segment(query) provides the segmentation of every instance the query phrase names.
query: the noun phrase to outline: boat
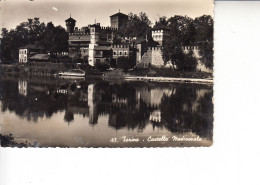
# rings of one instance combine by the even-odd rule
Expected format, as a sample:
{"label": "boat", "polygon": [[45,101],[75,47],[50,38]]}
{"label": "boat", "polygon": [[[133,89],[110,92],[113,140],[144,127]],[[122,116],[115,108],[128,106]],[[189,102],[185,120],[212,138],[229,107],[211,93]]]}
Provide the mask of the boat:
{"label": "boat", "polygon": [[74,69],[72,70],[63,72],[59,72],[59,76],[64,76],[79,77],[85,77],[85,71],[84,71],[80,69]]}

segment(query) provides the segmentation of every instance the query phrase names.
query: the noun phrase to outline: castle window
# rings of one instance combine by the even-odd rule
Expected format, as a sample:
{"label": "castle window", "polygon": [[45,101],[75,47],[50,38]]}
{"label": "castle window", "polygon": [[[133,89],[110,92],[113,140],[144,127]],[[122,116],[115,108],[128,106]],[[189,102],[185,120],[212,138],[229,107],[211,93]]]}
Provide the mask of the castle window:
{"label": "castle window", "polygon": [[96,55],[101,55],[101,52],[100,51],[96,51]]}
{"label": "castle window", "polygon": [[114,51],[113,54],[114,55],[118,54]]}
{"label": "castle window", "polygon": [[119,53],[120,57],[122,54],[121,50]]}
{"label": "castle window", "polygon": [[127,55],[127,52],[125,50],[124,54]]}

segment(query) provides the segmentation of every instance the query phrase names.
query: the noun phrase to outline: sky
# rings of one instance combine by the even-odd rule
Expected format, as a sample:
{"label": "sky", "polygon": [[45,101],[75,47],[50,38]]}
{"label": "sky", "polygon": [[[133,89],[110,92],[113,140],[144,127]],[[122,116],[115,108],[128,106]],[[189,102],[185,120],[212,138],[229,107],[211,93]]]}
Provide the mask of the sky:
{"label": "sky", "polygon": [[8,29],[13,29],[22,22],[26,22],[28,18],[39,17],[41,22],[46,22],[44,23],[53,22],[54,26],[60,25],[65,28],[65,19],[69,18],[70,16],[76,20],[76,26],[80,28],[96,22],[101,24],[101,26],[110,26],[110,16],[120,11],[121,12],[127,14],[131,12],[137,14],[141,12],[145,12],[153,24],[161,16],[171,17],[175,15],[186,15],[192,18],[194,18],[205,14],[213,16],[213,8],[214,10],[213,0],[93,0],[21,0],[0,0],[0,30],[4,27]]}

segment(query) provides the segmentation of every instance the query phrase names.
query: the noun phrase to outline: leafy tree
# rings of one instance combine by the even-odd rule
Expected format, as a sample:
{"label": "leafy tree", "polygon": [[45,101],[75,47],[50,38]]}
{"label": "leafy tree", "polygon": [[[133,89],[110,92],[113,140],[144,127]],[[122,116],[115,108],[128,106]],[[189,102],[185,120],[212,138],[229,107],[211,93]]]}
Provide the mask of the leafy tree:
{"label": "leafy tree", "polygon": [[145,38],[148,34],[150,38],[151,37],[150,35],[151,29],[150,24],[151,26],[151,22],[148,17],[145,13],[141,12],[139,15],[131,13],[128,16],[128,20],[126,24],[122,25],[119,29],[119,34],[120,36],[137,37],[141,37]]}
{"label": "leafy tree", "polygon": [[168,27],[168,23],[169,23],[167,19],[167,17],[163,16],[164,17],[160,17],[159,20],[160,21],[156,21],[154,27],[152,28],[161,28]]}
{"label": "leafy tree", "polygon": [[196,31],[195,36],[195,41],[200,47],[200,54],[202,57],[202,61],[205,65],[207,67],[211,69],[213,68],[213,20],[211,16],[207,15],[202,15],[204,16],[199,17],[194,20],[194,26]]}
{"label": "leafy tree", "polygon": [[109,64],[106,62],[96,61],[95,66],[98,70],[103,71],[107,70],[109,68]]}
{"label": "leafy tree", "polygon": [[124,71],[127,71],[130,67],[130,61],[128,57],[121,56],[123,57],[118,57],[117,60],[116,65],[117,63],[117,68],[124,69]]}
{"label": "leafy tree", "polygon": [[29,19],[25,22],[20,23],[15,29],[11,29],[10,31],[3,27],[1,35],[2,37],[2,49],[3,53],[2,60],[5,61],[10,61],[14,62],[14,61],[18,60],[18,56],[19,48],[28,44],[34,44],[38,43],[44,46],[52,53],[56,54],[64,51],[68,51],[68,34],[65,29],[60,26],[54,26],[50,21],[45,27],[45,23],[41,22],[40,22],[39,18]]}
{"label": "leafy tree", "polygon": [[40,41],[43,37],[43,35],[45,31],[45,24],[40,22],[38,17],[33,19],[29,19],[27,20],[29,21],[20,23],[16,28],[17,29],[11,29],[9,32],[7,29],[3,28],[1,34],[3,38],[3,54],[4,52],[3,60],[6,61],[14,61],[18,59],[19,46],[20,47],[29,44],[33,44],[37,41]]}
{"label": "leafy tree", "polygon": [[42,37],[44,36],[46,27],[45,28],[45,23],[41,22],[43,23],[40,22],[39,18],[35,17],[37,18],[32,19],[28,19],[28,21],[20,24],[21,27],[26,29],[28,34],[28,38],[27,39],[30,44],[34,44],[35,42],[39,41],[44,38]]}
{"label": "leafy tree", "polygon": [[195,71],[197,66],[197,59],[193,56],[193,52],[191,51],[190,51],[186,54],[184,54],[183,60],[181,64],[177,65],[178,69],[178,70],[185,71]]}
{"label": "leafy tree", "polygon": [[65,29],[60,26],[56,26],[56,27],[51,23],[53,22],[49,22],[47,25],[46,30],[44,34],[44,36],[41,42],[45,47],[46,48],[48,48],[52,54],[56,54],[60,52],[68,51],[68,34]]}
{"label": "leafy tree", "polygon": [[[187,64],[192,65],[189,67],[181,67],[178,69],[189,70],[194,70],[194,65],[193,67],[194,62],[192,54],[184,55],[186,54],[181,54],[181,49],[183,45],[200,45],[200,50],[199,52],[202,57],[202,61],[207,67],[212,68],[213,66],[213,21],[211,16],[203,16],[199,17],[194,20],[186,16],[176,16],[172,17],[167,20],[167,22],[165,18],[160,19],[155,26],[162,26],[167,24],[170,30],[170,37],[165,41],[163,49],[163,57],[165,61],[170,61],[176,65],[179,61],[179,66],[185,60]],[[188,61],[187,56],[189,59]]]}

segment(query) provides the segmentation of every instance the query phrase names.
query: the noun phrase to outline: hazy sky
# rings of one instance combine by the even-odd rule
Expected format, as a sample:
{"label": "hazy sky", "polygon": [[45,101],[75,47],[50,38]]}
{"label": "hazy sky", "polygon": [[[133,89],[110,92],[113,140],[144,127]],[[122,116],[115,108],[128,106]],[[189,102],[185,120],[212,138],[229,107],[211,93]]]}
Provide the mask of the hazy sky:
{"label": "hazy sky", "polygon": [[41,22],[52,22],[56,25],[66,26],[64,20],[68,18],[70,15],[77,20],[76,26],[80,27],[92,24],[96,21],[102,24],[100,26],[110,26],[110,20],[109,16],[120,11],[123,13],[127,14],[131,12],[137,14],[141,12],[145,12],[153,24],[161,16],[170,17],[176,15],[186,15],[193,18],[206,14],[213,16],[213,0],[0,0],[0,28],[6,27],[8,29],[16,27],[19,23],[24,22],[29,18],[39,17]]}

